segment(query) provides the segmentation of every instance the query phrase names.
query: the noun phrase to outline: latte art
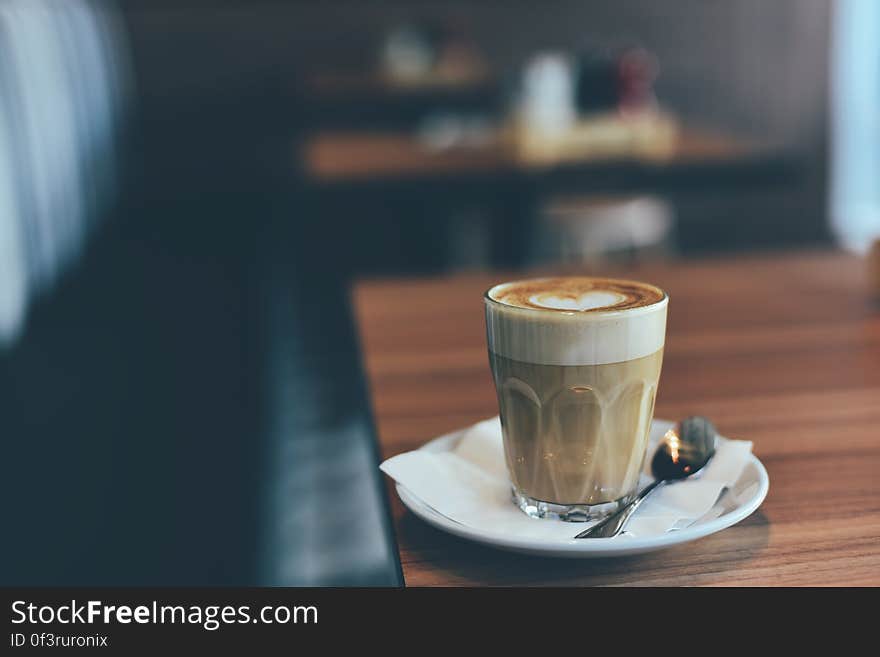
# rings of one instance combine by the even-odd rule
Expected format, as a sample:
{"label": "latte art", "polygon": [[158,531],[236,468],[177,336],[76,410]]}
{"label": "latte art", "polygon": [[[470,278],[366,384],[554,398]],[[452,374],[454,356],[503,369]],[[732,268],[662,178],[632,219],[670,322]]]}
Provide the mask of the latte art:
{"label": "latte art", "polygon": [[557,310],[563,310],[584,311],[609,307],[627,300],[623,295],[603,290],[595,290],[577,296],[563,297],[558,296],[554,293],[536,294],[529,297],[529,303],[536,307]]}
{"label": "latte art", "polygon": [[624,310],[649,306],[662,301],[665,297],[664,293],[658,288],[649,284],[626,280],[586,277],[560,277],[517,281],[496,286],[489,293],[490,298],[502,304],[529,309],[583,312]]}

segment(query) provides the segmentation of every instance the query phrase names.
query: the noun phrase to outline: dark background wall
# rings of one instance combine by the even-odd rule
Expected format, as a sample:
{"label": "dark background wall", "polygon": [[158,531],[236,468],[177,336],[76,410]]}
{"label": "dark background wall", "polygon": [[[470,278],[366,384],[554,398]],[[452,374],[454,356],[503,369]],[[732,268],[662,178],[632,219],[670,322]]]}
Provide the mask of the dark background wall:
{"label": "dark background wall", "polygon": [[[290,151],[284,148],[296,126],[296,109],[288,95],[301,71],[373,61],[385,30],[407,20],[437,21],[471,35],[499,71],[510,71],[537,49],[640,44],[658,55],[662,69],[657,88],[661,103],[691,124],[722,128],[785,147],[800,167],[797,179],[783,188],[716,199],[700,194],[678,198],[682,248],[692,251],[769,246],[826,239],[825,167],[829,38],[832,4],[829,0],[737,0],[680,0],[660,3],[648,0],[516,2],[426,2],[411,2],[158,2],[123,2],[132,36],[135,68],[143,110],[159,136],[176,135],[175,126],[198,122],[204,135],[194,149],[211,149],[219,175],[241,176],[240,157],[233,155],[235,144],[263,142],[276,149],[270,170],[283,181]],[[197,144],[191,129],[182,137]]]}

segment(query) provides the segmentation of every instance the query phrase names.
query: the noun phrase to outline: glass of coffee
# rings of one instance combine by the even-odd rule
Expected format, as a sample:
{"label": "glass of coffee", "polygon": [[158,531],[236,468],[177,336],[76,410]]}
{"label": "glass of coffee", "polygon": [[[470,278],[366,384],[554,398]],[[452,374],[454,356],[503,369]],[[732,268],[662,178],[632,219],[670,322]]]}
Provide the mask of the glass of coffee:
{"label": "glass of coffee", "polygon": [[489,357],[497,394],[503,431],[505,456],[516,504],[528,515],[583,522],[606,516],[628,503],[635,495],[646,450],[663,355],[668,297],[662,290],[650,284],[625,280],[585,277],[565,277],[514,281],[493,286],[484,296]]}

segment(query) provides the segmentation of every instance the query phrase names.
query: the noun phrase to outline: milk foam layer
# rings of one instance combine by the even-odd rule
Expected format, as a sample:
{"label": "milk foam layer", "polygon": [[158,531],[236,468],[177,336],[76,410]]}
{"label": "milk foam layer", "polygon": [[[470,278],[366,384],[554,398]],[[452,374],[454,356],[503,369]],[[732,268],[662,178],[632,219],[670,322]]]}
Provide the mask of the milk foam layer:
{"label": "milk foam layer", "polygon": [[615,279],[576,277],[523,280],[499,284],[485,294],[487,335],[490,350],[498,355],[524,362],[557,365],[592,365],[620,362],[647,356],[663,349],[668,298],[663,291],[649,284]]}

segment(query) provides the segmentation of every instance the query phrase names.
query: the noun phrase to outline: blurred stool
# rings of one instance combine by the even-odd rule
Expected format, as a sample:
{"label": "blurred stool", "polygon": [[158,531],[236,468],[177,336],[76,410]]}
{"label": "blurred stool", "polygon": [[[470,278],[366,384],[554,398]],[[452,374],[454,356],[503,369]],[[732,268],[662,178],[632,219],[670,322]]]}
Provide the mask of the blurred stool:
{"label": "blurred stool", "polygon": [[639,260],[670,256],[673,251],[671,237],[674,224],[674,213],[670,204],[660,198],[647,196],[605,197],[560,197],[547,202],[541,211],[542,222],[536,257],[543,262],[594,263],[609,260]]}

